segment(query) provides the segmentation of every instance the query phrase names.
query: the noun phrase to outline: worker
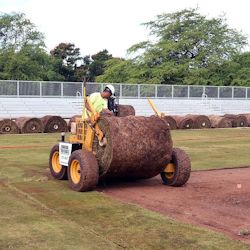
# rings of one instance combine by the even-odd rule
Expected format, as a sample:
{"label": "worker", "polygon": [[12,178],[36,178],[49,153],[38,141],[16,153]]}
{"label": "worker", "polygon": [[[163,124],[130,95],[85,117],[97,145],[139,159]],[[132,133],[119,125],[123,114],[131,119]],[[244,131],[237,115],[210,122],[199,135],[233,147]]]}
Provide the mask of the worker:
{"label": "worker", "polygon": [[[104,89],[101,93],[99,92],[93,93],[89,96],[89,100],[90,100],[96,112],[101,113],[110,114],[108,115],[113,115],[113,112],[108,109],[108,99],[114,97],[115,95],[115,89],[113,85],[107,84]],[[90,110],[90,109],[87,104],[86,107],[89,112]]]}

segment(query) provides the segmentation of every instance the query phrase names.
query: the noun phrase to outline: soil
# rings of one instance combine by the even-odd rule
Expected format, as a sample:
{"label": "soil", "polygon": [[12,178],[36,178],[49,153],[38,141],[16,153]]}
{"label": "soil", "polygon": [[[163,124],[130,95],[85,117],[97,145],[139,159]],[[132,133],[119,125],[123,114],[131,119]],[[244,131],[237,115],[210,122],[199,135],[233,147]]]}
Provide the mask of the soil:
{"label": "soil", "polygon": [[171,187],[163,185],[160,176],[145,180],[141,180],[134,182],[124,182],[110,183],[104,187],[99,187],[99,190],[122,201],[137,204],[143,207],[160,213],[183,222],[194,224],[225,233],[232,238],[250,243],[250,167],[242,168],[202,171],[193,171],[189,180],[185,186],[181,187]]}

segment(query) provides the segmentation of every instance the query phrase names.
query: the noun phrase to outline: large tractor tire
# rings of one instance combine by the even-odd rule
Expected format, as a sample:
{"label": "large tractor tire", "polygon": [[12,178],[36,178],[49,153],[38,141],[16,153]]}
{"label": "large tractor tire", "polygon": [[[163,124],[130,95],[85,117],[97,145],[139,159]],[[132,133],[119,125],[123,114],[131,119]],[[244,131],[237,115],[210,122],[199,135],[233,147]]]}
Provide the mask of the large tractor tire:
{"label": "large tractor tire", "polygon": [[67,178],[67,167],[65,166],[60,165],[59,158],[59,145],[57,144],[56,146],[55,144],[51,150],[49,160],[49,166],[51,174],[55,179],[62,180],[66,180]]}
{"label": "large tractor tire", "polygon": [[189,158],[187,154],[182,150],[178,148],[174,148],[173,150],[171,162],[166,166],[165,170],[161,173],[161,177],[164,184],[170,186],[174,186],[176,187],[184,185],[188,180],[190,176],[191,170],[191,163]]}
{"label": "large tractor tire", "polygon": [[85,150],[80,149],[73,152],[70,157],[69,162],[68,171],[68,175],[69,185],[74,191],[81,192],[93,190],[96,186],[98,182],[99,177],[99,173],[97,161],[93,153]]}

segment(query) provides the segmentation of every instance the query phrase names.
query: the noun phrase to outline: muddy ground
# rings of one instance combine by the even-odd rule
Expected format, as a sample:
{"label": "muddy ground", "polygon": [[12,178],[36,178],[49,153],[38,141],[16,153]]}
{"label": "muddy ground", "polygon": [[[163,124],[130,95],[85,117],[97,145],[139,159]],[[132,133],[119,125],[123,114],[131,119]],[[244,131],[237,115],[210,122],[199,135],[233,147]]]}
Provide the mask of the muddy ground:
{"label": "muddy ground", "polygon": [[122,201],[137,204],[145,208],[161,213],[177,220],[209,228],[210,229],[222,232],[228,235],[232,238],[244,241],[250,243],[250,167],[248,168],[227,169],[208,171],[198,171],[192,172],[191,176],[188,182],[185,186],[179,188],[164,186],[159,176],[151,179],[132,182],[109,183],[106,187],[99,187],[99,190]]}

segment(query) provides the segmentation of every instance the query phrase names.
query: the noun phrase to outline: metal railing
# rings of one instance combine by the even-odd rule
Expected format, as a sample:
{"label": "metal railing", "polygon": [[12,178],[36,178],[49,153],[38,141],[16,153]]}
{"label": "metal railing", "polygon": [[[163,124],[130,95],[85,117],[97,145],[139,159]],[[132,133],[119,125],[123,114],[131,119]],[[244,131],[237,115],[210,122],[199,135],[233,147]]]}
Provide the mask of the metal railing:
{"label": "metal railing", "polygon": [[[119,83],[121,84],[113,83],[116,90],[116,94],[121,98],[144,98],[148,97],[155,98],[202,98],[205,94],[208,98],[221,99],[250,99],[250,87],[214,86],[184,85],[168,85],[136,84],[131,84]],[[0,80],[0,97],[75,97],[81,95],[83,88],[83,82],[60,82],[38,81],[26,81],[4,80]],[[102,91],[106,83],[87,83],[87,94]]]}

